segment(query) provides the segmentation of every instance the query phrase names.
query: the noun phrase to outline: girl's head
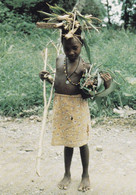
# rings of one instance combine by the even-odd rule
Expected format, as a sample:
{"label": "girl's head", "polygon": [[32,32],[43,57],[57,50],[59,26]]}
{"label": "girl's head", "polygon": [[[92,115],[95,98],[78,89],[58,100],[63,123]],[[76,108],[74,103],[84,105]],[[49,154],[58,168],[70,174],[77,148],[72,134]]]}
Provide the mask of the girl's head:
{"label": "girl's head", "polygon": [[63,47],[65,54],[71,62],[75,61],[77,59],[81,52],[82,45],[77,38],[73,37],[74,38],[67,39],[63,39]]}
{"label": "girl's head", "polygon": [[75,61],[77,59],[80,54],[83,43],[83,40],[81,38],[81,29],[78,29],[76,33],[77,34],[74,34],[72,38],[67,39],[65,38],[65,34],[69,33],[67,32],[63,29],[62,30],[62,35],[61,39],[63,46],[63,47],[65,54],[71,62]]}

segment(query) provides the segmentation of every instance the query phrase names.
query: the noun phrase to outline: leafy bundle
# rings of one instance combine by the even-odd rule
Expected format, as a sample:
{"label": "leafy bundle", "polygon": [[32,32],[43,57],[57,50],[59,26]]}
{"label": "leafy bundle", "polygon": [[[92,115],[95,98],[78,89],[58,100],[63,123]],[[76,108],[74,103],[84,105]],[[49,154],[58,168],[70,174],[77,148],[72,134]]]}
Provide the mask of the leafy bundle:
{"label": "leafy bundle", "polygon": [[86,69],[86,71],[82,78],[80,80],[80,88],[84,94],[85,94],[89,97],[95,98],[96,97],[103,97],[108,95],[113,91],[119,86],[119,83],[117,81],[117,74],[114,73],[110,71],[111,75],[112,73],[112,79],[110,85],[110,86],[107,90],[105,87],[103,77],[102,79],[101,74],[104,74],[110,72],[101,69],[100,68],[93,65],[92,66],[89,71],[88,73]]}

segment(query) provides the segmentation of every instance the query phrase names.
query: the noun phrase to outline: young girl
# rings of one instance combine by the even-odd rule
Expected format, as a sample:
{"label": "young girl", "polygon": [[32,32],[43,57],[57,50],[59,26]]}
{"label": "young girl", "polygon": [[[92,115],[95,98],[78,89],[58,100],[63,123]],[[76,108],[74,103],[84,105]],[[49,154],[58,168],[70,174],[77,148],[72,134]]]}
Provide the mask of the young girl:
{"label": "young girl", "polygon": [[[80,56],[82,46],[82,42],[81,37],[74,35],[74,37],[69,39],[62,38],[62,42],[65,55],[61,55],[57,58],[56,63],[56,72],[54,84],[55,92],[53,111],[53,128],[52,145],[64,145],[64,156],[65,172],[63,178],[58,185],[59,188],[66,190],[71,182],[71,174],[70,169],[73,153],[74,147],[79,147],[80,151],[82,166],[83,170],[82,175],[81,182],[78,188],[79,191],[86,191],[90,189],[90,183],[88,170],[89,162],[89,153],[88,142],[90,121],[90,117],[88,104],[87,100],[82,97],[79,85],[80,80],[85,70],[90,68],[90,64],[85,63]],[[42,71],[39,75],[42,80],[45,79],[50,82],[53,80],[48,78],[49,72]],[[110,77],[106,76],[105,80],[109,81]]]}

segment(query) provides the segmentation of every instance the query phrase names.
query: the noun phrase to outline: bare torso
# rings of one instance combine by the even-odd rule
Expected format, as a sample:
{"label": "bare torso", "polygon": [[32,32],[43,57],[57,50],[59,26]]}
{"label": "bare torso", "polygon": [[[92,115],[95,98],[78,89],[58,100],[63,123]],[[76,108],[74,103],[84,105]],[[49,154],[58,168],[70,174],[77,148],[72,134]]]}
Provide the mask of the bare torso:
{"label": "bare torso", "polygon": [[[66,74],[64,72],[64,63],[65,55],[61,55],[57,58],[56,63],[56,71],[54,87],[55,88],[55,92],[60,94],[73,95],[80,94],[80,92],[79,85],[74,85],[70,83],[68,84],[66,84],[67,78],[66,79]],[[67,71],[68,75],[71,75],[71,73],[73,73],[72,76],[70,77],[71,81],[75,83],[79,83],[80,79],[81,79],[82,75],[86,68],[88,69],[90,65],[89,64],[85,64],[83,60],[82,60],[80,56],[75,62],[71,63],[69,62],[67,67]]]}

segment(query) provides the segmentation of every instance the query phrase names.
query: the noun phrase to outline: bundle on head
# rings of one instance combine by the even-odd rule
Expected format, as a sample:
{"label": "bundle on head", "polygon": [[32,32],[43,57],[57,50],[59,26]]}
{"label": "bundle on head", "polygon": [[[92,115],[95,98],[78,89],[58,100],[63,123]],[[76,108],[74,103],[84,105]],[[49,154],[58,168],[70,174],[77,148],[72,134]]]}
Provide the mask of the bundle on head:
{"label": "bundle on head", "polygon": [[46,12],[40,11],[39,12],[47,16],[43,19],[47,21],[48,22],[37,22],[37,27],[44,28],[57,28],[62,29],[62,41],[63,39],[63,38],[68,39],[74,37],[76,34],[76,36],[84,45],[87,55],[90,65],[92,62],[91,63],[90,49],[86,40],[86,37],[91,34],[88,32],[92,29],[97,30],[95,31],[99,32],[98,29],[100,27],[96,27],[94,24],[94,20],[95,21],[101,22],[101,20],[91,15],[82,15],[79,10],[78,11],[79,6],[75,6],[72,12],[68,12],[62,8],[56,5],[54,6],[52,6],[48,4],[48,5],[52,12],[51,14]]}
{"label": "bundle on head", "polygon": [[[47,20],[47,23],[41,24],[45,27],[42,28],[59,28],[66,32],[68,32],[64,35],[66,39],[72,38],[74,35],[75,34],[79,34],[79,31],[81,36],[81,32],[85,30],[94,29],[98,31],[97,29],[98,28],[93,25],[93,21],[96,20],[100,22],[101,22],[98,18],[94,17],[91,15],[82,15],[77,9],[77,8],[72,10],[72,12],[68,12],[62,8],[56,5],[54,6],[52,6],[48,4],[52,12],[52,14],[46,12],[40,11],[39,12],[47,16],[44,20]],[[40,23],[36,23],[38,24],[36,25],[40,27]]]}

